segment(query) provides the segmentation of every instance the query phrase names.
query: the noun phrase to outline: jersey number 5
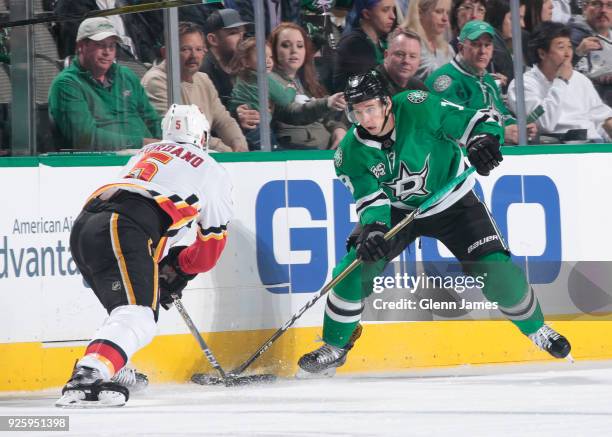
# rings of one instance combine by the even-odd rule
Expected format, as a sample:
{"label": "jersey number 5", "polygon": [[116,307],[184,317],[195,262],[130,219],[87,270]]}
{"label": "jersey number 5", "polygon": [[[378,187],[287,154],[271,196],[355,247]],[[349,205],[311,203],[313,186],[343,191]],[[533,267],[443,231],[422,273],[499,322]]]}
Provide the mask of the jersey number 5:
{"label": "jersey number 5", "polygon": [[158,163],[166,164],[174,158],[166,153],[158,152],[153,152],[145,155],[129,172],[125,177],[138,179],[150,182],[158,171]]}

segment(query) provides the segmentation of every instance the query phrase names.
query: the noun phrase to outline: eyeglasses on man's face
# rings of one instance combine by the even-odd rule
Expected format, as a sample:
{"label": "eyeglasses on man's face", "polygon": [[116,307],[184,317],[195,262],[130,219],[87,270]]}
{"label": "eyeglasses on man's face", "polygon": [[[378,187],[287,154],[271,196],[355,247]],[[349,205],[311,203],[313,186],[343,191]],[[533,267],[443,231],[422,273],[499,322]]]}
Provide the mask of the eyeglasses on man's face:
{"label": "eyeglasses on man's face", "polygon": [[604,9],[612,10],[612,1],[604,2],[599,0],[595,0],[588,3],[588,6],[592,7],[596,9],[601,9],[606,8]]}

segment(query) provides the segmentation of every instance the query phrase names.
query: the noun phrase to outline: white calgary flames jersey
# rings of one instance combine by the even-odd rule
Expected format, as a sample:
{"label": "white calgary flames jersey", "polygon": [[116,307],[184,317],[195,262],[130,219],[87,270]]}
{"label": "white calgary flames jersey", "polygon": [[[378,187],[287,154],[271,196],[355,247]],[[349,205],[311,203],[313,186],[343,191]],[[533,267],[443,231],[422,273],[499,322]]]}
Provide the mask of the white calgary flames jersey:
{"label": "white calgary flames jersey", "polygon": [[96,197],[110,190],[115,191],[119,189],[134,192],[153,199],[168,215],[172,221],[164,241],[159,243],[155,259],[160,260],[174,241],[178,241],[195,220],[199,225],[198,236],[201,241],[225,239],[227,225],[233,213],[233,206],[231,196],[232,185],[227,171],[203,150],[193,145],[163,141],[144,146],[122,169],[117,179],[94,192],[90,198]]}

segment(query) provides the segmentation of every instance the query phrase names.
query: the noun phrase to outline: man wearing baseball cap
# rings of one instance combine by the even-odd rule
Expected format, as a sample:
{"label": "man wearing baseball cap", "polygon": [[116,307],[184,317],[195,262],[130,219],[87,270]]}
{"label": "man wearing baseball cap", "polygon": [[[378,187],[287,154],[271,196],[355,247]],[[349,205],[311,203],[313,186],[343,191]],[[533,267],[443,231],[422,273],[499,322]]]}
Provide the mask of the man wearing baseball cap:
{"label": "man wearing baseball cap", "polygon": [[115,64],[117,45],[122,40],[112,22],[103,16],[84,20],[79,27],[76,40],[76,54],[71,64],[54,79],[49,94],[49,111],[58,135],[59,147],[73,148],[87,150],[117,150],[129,148],[138,148],[161,137],[160,119],[155,110],[151,105],[137,76],[129,68]]}
{"label": "man wearing baseball cap", "polygon": [[242,20],[238,12],[232,9],[222,9],[213,12],[207,19],[204,31],[208,52],[205,57],[200,70],[208,75],[217,89],[220,99],[227,109],[233,88],[231,77],[229,64],[235,53],[239,42],[242,40],[245,32],[245,26],[250,23]]}
{"label": "man wearing baseball cap", "polygon": [[[426,84],[432,92],[455,104],[474,109],[484,109],[489,108],[497,114],[503,120],[505,135],[505,144],[518,144],[518,129],[515,118],[511,114],[503,101],[500,88],[491,74],[486,71],[493,55],[493,38],[495,34],[495,30],[489,23],[478,20],[472,20],[465,24],[460,33],[458,46],[460,51],[453,60],[433,72],[426,80]],[[536,132],[536,125],[531,122],[528,126],[528,133],[530,138],[534,137]]]}

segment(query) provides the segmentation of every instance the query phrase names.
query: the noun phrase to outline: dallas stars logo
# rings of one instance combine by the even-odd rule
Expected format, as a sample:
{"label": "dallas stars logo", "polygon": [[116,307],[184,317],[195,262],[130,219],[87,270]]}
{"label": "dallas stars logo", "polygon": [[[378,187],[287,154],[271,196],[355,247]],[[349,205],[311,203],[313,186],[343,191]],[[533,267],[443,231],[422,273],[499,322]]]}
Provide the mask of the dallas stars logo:
{"label": "dallas stars logo", "polygon": [[410,172],[404,161],[400,161],[400,170],[398,176],[393,181],[383,183],[393,190],[393,195],[400,200],[405,200],[412,196],[424,196],[431,193],[425,188],[429,169],[429,154],[422,169],[414,173]]}

